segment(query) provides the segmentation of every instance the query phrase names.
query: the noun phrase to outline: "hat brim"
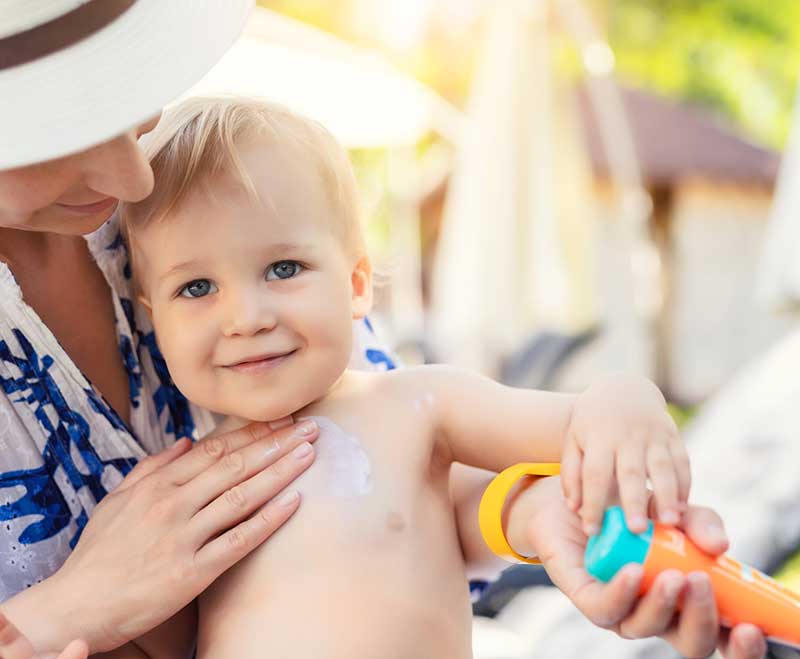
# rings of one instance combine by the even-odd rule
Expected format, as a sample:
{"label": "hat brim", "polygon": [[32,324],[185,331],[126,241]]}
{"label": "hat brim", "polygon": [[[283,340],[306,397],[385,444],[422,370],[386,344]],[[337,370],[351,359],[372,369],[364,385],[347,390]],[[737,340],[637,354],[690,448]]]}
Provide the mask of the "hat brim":
{"label": "hat brim", "polygon": [[111,139],[150,118],[201,78],[240,36],[254,0],[137,0],[124,14],[92,36],[65,49],[29,63],[0,71],[0,170],[14,168],[66,156]]}

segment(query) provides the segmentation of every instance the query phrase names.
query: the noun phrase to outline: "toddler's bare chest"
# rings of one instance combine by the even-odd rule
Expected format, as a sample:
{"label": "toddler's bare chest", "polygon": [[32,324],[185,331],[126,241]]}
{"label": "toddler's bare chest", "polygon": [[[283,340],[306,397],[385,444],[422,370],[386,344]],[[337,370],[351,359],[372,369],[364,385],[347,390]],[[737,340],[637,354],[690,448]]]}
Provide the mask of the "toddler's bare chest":
{"label": "toddler's bare chest", "polygon": [[432,481],[429,453],[422,438],[406,436],[408,432],[420,432],[419,428],[399,428],[395,422],[381,429],[370,424],[357,428],[340,425],[325,417],[316,416],[321,433],[315,444],[316,457],[313,466],[294,483],[303,498],[303,513],[324,519],[334,535],[360,532],[377,541],[386,534],[393,537],[405,529],[418,515],[418,509],[427,499],[439,497],[443,483]]}

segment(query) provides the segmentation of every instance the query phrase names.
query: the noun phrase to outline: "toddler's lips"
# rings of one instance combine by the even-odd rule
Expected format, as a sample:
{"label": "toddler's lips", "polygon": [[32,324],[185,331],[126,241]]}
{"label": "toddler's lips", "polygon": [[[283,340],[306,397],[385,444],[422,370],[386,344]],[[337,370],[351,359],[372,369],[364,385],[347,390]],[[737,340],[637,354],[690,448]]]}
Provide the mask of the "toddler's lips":
{"label": "toddler's lips", "polygon": [[253,374],[262,372],[273,368],[281,364],[298,351],[293,350],[286,353],[256,356],[228,365],[224,367],[240,373]]}

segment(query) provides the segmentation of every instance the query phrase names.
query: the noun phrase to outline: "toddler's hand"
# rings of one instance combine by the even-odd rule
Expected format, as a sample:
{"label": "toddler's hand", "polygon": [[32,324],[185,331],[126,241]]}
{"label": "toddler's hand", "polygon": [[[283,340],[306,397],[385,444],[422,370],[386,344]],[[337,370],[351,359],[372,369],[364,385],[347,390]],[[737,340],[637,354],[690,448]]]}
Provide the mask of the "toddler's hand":
{"label": "toddler's hand", "polygon": [[640,378],[618,376],[606,379],[592,386],[576,399],[565,442],[562,460],[561,476],[564,495],[571,508],[579,513],[586,535],[598,533],[604,510],[612,497],[615,475],[620,499],[629,529],[634,532],[646,531],[648,499],[647,482],[648,477],[654,493],[658,519],[664,524],[677,524],[688,500],[691,479],[688,456],[675,424],[667,411],[663,396],[651,382]]}

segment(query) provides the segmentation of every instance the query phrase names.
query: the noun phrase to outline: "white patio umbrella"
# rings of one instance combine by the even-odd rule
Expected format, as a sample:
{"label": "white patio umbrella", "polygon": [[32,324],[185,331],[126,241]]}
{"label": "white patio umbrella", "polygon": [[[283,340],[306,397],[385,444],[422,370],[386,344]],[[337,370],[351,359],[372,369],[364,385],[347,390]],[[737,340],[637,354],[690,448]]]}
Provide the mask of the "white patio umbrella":
{"label": "white patio umbrella", "polygon": [[193,95],[208,93],[237,93],[265,97],[285,104],[325,125],[347,148],[412,146],[431,129],[451,137],[458,131],[459,113],[429,88],[394,68],[379,53],[353,46],[325,32],[268,10],[256,7],[242,37],[210,72],[188,94]]}
{"label": "white patio umbrella", "polygon": [[766,232],[761,271],[757,293],[760,301],[769,307],[776,308],[797,307],[800,301],[800,104],[796,100],[790,139],[783,156]]}
{"label": "white patio umbrella", "polygon": [[467,116],[447,197],[434,274],[431,331],[438,355],[447,361],[490,372],[496,367],[498,358],[520,348],[523,342],[543,328],[571,331],[585,328],[594,319],[590,210],[590,171],[574,109],[554,80],[546,2],[502,2],[492,6],[483,52],[468,103]]}

